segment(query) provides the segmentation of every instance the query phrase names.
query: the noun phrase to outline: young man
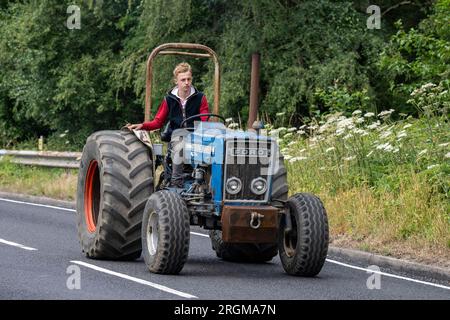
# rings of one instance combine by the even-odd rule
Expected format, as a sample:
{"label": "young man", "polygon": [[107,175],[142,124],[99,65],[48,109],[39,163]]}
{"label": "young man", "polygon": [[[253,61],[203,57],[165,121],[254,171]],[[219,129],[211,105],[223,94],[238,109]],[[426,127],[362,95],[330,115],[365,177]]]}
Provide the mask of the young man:
{"label": "young man", "polygon": [[[138,130],[155,130],[161,128],[168,118],[170,130],[179,129],[182,121],[190,117],[198,114],[209,113],[209,109],[208,102],[205,95],[192,86],[192,71],[191,66],[184,62],[177,65],[173,71],[175,87],[169,91],[160,105],[154,119],[150,121],[139,124],[128,124],[126,128]],[[183,164],[180,157],[179,152],[172,152],[172,169],[171,186],[176,187],[182,187],[183,183],[182,174],[183,176]],[[171,149],[174,150],[178,141],[171,140]],[[195,119],[185,124],[185,127],[192,127]],[[207,117],[200,117],[202,121],[206,121]]]}

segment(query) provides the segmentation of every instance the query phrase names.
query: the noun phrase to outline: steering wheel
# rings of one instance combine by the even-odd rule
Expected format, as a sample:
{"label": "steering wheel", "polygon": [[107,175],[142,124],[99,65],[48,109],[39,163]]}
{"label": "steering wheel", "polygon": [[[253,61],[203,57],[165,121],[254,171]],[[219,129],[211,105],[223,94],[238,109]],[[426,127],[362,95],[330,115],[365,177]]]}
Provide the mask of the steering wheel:
{"label": "steering wheel", "polygon": [[220,115],[212,113],[202,113],[204,114],[200,114],[192,116],[187,118],[181,122],[180,127],[182,128],[185,123],[196,118],[202,117],[203,116],[207,116],[207,120],[208,120],[212,117],[216,117],[220,119],[225,123],[226,121],[224,117]]}

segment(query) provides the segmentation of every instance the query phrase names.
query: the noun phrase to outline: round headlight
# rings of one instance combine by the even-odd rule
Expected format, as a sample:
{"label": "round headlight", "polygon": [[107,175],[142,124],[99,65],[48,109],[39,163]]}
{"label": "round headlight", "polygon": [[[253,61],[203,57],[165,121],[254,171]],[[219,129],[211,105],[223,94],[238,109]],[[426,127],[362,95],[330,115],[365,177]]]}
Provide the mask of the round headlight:
{"label": "round headlight", "polygon": [[267,189],[267,182],[264,178],[260,177],[259,178],[253,179],[251,183],[251,189],[253,193],[257,195],[261,195],[265,193]]}
{"label": "round headlight", "polygon": [[226,183],[226,191],[230,194],[236,194],[240,192],[242,188],[242,184],[241,180],[236,177],[231,177],[233,178],[229,178]]}

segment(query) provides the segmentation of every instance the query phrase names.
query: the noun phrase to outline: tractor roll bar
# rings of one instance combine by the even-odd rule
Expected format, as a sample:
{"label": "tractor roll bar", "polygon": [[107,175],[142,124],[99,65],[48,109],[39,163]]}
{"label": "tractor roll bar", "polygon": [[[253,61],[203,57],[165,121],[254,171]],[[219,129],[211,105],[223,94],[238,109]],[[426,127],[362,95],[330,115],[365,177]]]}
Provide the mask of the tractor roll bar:
{"label": "tractor roll bar", "polygon": [[[145,121],[150,121],[152,103],[151,98],[153,71],[153,60],[158,54],[165,55],[185,55],[189,56],[213,59],[215,67],[214,78],[214,100],[213,113],[218,114],[219,108],[220,80],[220,74],[218,58],[216,53],[210,48],[204,45],[189,43],[167,43],[159,46],[154,49],[149,56],[147,61],[146,76],[145,116]],[[180,51],[165,50],[168,49],[187,49],[202,50],[208,53],[199,53]]]}

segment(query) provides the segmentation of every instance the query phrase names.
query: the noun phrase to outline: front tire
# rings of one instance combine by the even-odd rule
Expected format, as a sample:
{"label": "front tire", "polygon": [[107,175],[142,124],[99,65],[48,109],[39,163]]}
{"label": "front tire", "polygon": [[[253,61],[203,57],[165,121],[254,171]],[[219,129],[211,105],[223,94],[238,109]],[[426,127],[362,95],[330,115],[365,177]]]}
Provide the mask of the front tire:
{"label": "front tire", "polygon": [[154,193],[148,200],[144,212],[142,226],[142,249],[145,262],[149,270],[154,273],[167,274],[178,274],[183,268],[188,256],[190,237],[190,223],[189,212],[185,202],[177,193],[164,190]]}
{"label": "front tire", "polygon": [[290,232],[286,233],[286,218],[281,219],[279,231],[279,241],[278,245],[280,257],[284,270],[291,275],[312,277],[318,274],[321,270],[327,255],[329,239],[329,234],[327,217],[325,209],[320,199],[312,194],[302,193],[298,193],[287,200],[286,209],[290,211],[292,227]]}

